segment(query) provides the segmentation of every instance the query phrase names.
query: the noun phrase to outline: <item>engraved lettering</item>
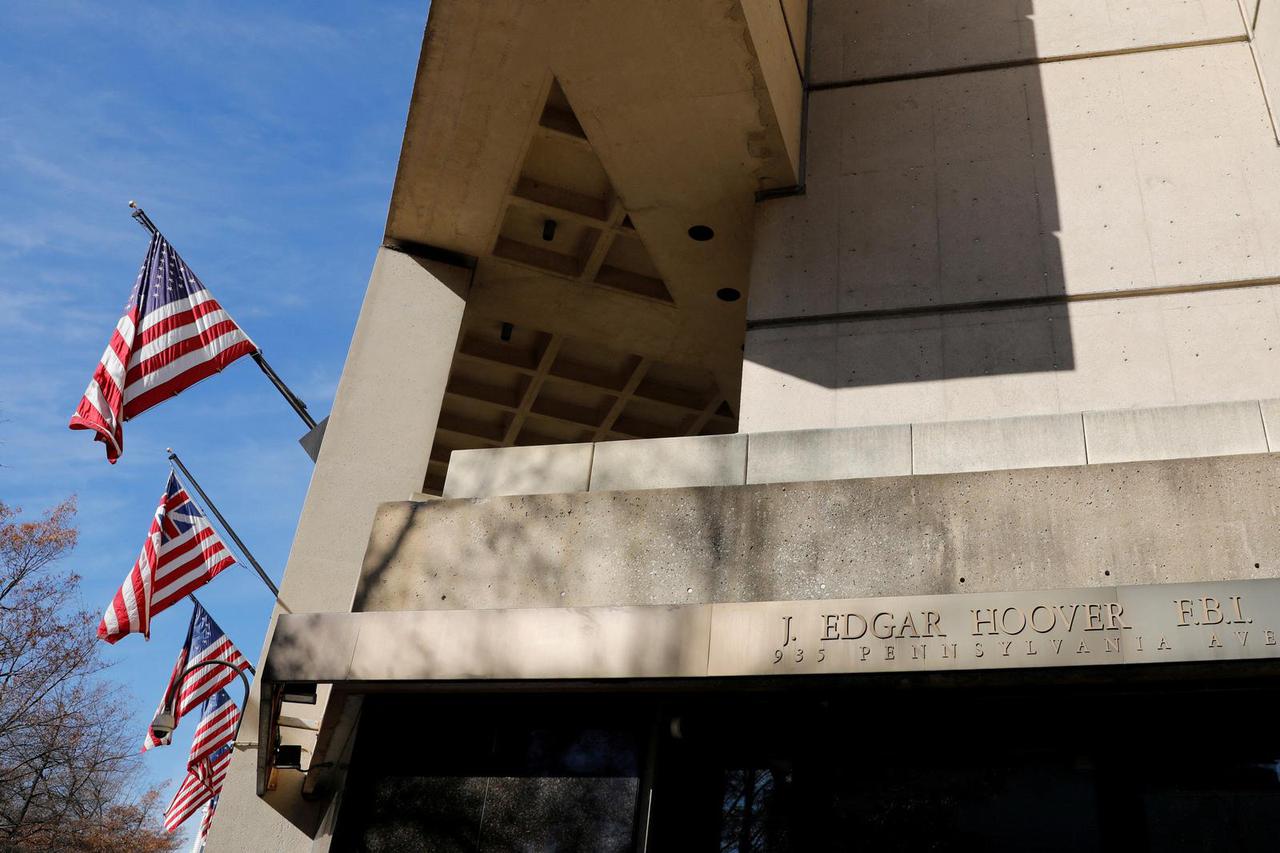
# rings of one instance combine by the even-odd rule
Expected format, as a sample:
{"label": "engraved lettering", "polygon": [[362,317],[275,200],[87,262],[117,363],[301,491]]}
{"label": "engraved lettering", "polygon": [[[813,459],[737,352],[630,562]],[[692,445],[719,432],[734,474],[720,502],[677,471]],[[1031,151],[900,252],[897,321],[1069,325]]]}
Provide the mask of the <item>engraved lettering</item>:
{"label": "engraved lettering", "polygon": [[1081,605],[1077,604],[1071,606],[1070,614],[1068,617],[1067,606],[1063,605],[1057,606],[1066,622],[1067,631],[1070,632],[1073,628],[1075,617]]}
{"label": "engraved lettering", "polygon": [[984,652],[983,647],[981,642],[975,642],[974,647],[975,657],[980,658],[984,656]]}
{"label": "engraved lettering", "polygon": [[905,615],[901,625],[898,630],[897,637],[902,638],[908,636],[907,631],[910,631],[909,636],[913,638],[919,638],[919,634],[916,628],[912,614],[908,611]]}
{"label": "engraved lettering", "polygon": [[1027,648],[1026,654],[1029,656],[1037,655],[1038,651],[1034,647],[1034,641],[1030,639],[1026,640]]}
{"label": "engraved lettering", "polygon": [[[859,614],[851,613],[846,615],[846,628],[845,633],[842,639],[851,640],[858,640],[865,636],[868,629],[868,622]],[[861,627],[855,633],[851,626],[855,618],[861,623]]]}
{"label": "engraved lettering", "polygon": [[1059,638],[1057,639],[1051,638],[1050,641],[1054,647],[1054,651],[1055,655],[1060,654],[1062,648],[1063,640]]}
{"label": "engraved lettering", "polygon": [[865,645],[859,647],[860,656],[859,659],[861,661],[865,661],[871,652],[871,648]]}
{"label": "engraved lettering", "polygon": [[[1194,601],[1186,599],[1179,599],[1174,602],[1179,611],[1178,627],[1188,627],[1194,620]],[[1194,624],[1199,624],[1197,620]]]}
{"label": "engraved lettering", "polygon": [[1086,631],[1095,631],[1104,630],[1105,626],[1103,621],[1102,610],[1102,604],[1087,604],[1087,623],[1084,629]]}
{"label": "engraved lettering", "polygon": [[823,662],[825,659],[825,647],[819,646],[818,653],[817,662]]}
{"label": "engraved lettering", "polygon": [[[1010,635],[1016,635],[1020,633],[1026,628],[1027,620],[1025,614],[1019,609],[1015,607],[1007,607],[1001,614],[1000,619],[1004,632]],[[1010,612],[1017,614],[1018,620],[1016,631],[1011,628],[1009,616]]]}
{"label": "engraved lettering", "polygon": [[912,644],[912,660],[923,660],[927,658],[927,645],[917,645]]}
{"label": "engraved lettering", "polygon": [[950,644],[942,644],[942,659],[953,659],[958,658],[958,643],[952,643]]}
{"label": "engraved lettering", "polygon": [[885,661],[891,661],[895,660],[896,650],[895,646],[888,644],[885,647]]}
{"label": "engraved lettering", "polygon": [[940,631],[940,614],[933,611],[925,611],[926,627],[924,636],[929,637],[945,637],[948,636]]}
{"label": "engraved lettering", "polygon": [[1090,654],[1091,652],[1088,646],[1086,641],[1082,639],[1076,651],[1076,655],[1083,654]]}
{"label": "engraved lettering", "polygon": [[783,651],[780,649],[776,649],[774,655],[774,663],[776,664],[780,662],[783,658]]}
{"label": "engraved lettering", "polygon": [[1105,644],[1104,653],[1118,653],[1120,650],[1120,637],[1104,637]]}
{"label": "engraved lettering", "polygon": [[1140,635],[1136,637],[1137,651],[1142,652],[1144,651],[1143,647],[1142,638],[1143,639]]}
{"label": "engraved lettering", "polygon": [[1233,607],[1235,614],[1235,623],[1251,624],[1253,620],[1244,616],[1242,609],[1241,596],[1240,595],[1230,596],[1228,600],[1232,602]]}
{"label": "engraved lettering", "polygon": [[1125,625],[1121,619],[1123,615],[1123,604],[1116,602],[1112,602],[1107,604],[1108,610],[1108,628],[1113,630],[1126,629],[1131,629],[1132,626]]}
{"label": "engraved lettering", "polygon": [[1209,648],[1223,648],[1223,644],[1219,640],[1216,635],[1216,632],[1211,632],[1209,646]]}
{"label": "engraved lettering", "polygon": [[1223,622],[1223,614],[1219,603],[1214,597],[1204,597],[1201,599],[1203,608],[1204,616],[1203,624],[1210,625],[1217,625]]}
{"label": "engraved lettering", "polygon": [[1012,641],[999,641],[998,645],[999,644],[1002,648],[1002,656],[1006,656],[1006,657],[1010,655],[1010,648],[1012,644]]}
{"label": "engraved lettering", "polygon": [[[978,636],[983,635],[983,625],[989,625],[992,629],[987,633],[994,634],[998,633],[996,629],[993,610],[980,608],[976,610],[971,610],[974,620],[974,626],[973,635]],[[987,613],[985,617],[981,614]]]}
{"label": "engraved lettering", "polygon": [[[1030,622],[1032,629],[1038,633],[1046,633],[1052,630],[1056,624],[1057,614],[1055,609],[1042,605],[1038,605],[1032,609],[1030,616]],[[1048,614],[1048,624],[1043,627],[1038,623],[1037,618],[1038,613]]]}
{"label": "engraved lettering", "polygon": [[[872,633],[875,638],[880,639],[892,639],[895,628],[893,621],[892,614],[885,612],[879,612],[872,618]],[[881,626],[881,617],[887,617],[889,621],[887,626]]]}
{"label": "engraved lettering", "polygon": [[804,655],[804,650],[797,647],[795,655],[795,662],[799,663],[803,661]]}
{"label": "engraved lettering", "polygon": [[1157,650],[1172,650],[1172,648],[1167,642],[1166,638],[1162,634]]}
{"label": "engraved lettering", "polygon": [[1264,630],[1264,644],[1269,646],[1276,645],[1276,638],[1275,633],[1271,630]]}
{"label": "engraved lettering", "polygon": [[792,640],[791,631],[792,616],[786,616],[782,617],[784,622],[784,642],[781,647],[785,648]]}
{"label": "engraved lettering", "polygon": [[1241,647],[1246,647],[1247,643],[1248,633],[1247,631],[1242,632],[1238,631],[1234,633],[1239,642]]}
{"label": "engraved lettering", "polygon": [[821,640],[826,641],[839,639],[839,614],[824,615],[824,632]]}

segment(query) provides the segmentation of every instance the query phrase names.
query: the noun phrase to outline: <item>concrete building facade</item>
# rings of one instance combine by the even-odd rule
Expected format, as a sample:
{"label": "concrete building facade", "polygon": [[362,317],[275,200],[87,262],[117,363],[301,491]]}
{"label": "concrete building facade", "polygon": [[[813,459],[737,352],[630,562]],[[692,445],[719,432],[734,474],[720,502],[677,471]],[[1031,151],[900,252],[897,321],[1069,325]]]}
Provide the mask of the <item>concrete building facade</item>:
{"label": "concrete building facade", "polygon": [[210,837],[210,850],[837,850],[886,843],[962,850],[999,842],[1025,849],[1264,849],[1276,835],[1280,741],[1268,728],[1280,671],[1280,146],[1268,78],[1280,82],[1280,8],[1270,0],[688,0],[651,3],[434,1],[431,6],[389,214],[264,645],[260,675]]}

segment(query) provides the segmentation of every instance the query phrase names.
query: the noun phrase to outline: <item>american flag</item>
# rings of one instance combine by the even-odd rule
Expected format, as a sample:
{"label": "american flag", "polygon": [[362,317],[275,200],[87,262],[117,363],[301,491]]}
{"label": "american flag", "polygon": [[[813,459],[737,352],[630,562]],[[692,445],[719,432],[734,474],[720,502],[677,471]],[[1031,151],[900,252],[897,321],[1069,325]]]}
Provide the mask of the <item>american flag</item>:
{"label": "american flag", "polygon": [[162,235],[155,233],[125,309],[69,425],[71,429],[87,429],[96,432],[95,440],[105,443],[108,461],[114,463],[123,451],[122,423],[220,370],[258,349],[224,310]]}
{"label": "american flag", "polygon": [[105,612],[98,628],[98,636],[111,644],[130,633],[139,632],[149,638],[150,619],[210,580],[236,561],[171,471],[166,489],[160,500],[142,550],[134,566]]}
{"label": "american flag", "polygon": [[202,708],[201,718],[194,733],[188,761],[188,766],[193,766],[208,758],[221,747],[233,740],[240,717],[240,711],[225,689],[220,689],[205,702]]}
{"label": "american flag", "polygon": [[[231,667],[211,665],[188,671],[191,666],[205,661],[224,660],[240,670],[253,671],[249,663],[202,606],[197,603],[194,607],[187,637],[179,655],[164,695],[170,698],[175,727],[180,719],[193,709],[207,702],[225,687],[239,678]],[[148,728],[143,745],[143,751],[171,743],[171,735],[157,739]],[[165,710],[163,697],[159,711]],[[181,682],[175,685],[175,681],[180,678]]]}
{"label": "american flag", "polygon": [[206,845],[213,816],[217,807],[219,796],[214,796],[203,808],[200,826],[193,843],[192,853],[203,853]]}
{"label": "american flag", "polygon": [[191,766],[174,796],[164,815],[164,825],[167,832],[172,832],[199,809],[219,794],[231,759],[232,745],[228,743],[197,764]]}

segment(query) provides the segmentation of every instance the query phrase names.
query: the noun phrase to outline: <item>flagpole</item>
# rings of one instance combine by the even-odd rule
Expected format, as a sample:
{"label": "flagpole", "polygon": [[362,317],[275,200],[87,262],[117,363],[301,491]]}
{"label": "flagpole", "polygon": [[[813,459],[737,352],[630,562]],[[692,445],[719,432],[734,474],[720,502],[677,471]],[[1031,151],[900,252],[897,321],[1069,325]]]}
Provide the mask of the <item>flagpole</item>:
{"label": "flagpole", "polygon": [[275,597],[279,599],[279,590],[254,557],[198,483],[171,447],[166,449],[169,460],[180,470],[184,478],[190,483],[202,500],[253,567],[260,578]]}
{"label": "flagpole", "polygon": [[[307,426],[308,430],[313,430],[317,427],[317,423],[309,413],[306,405],[283,381],[265,359],[260,349],[256,349],[250,356],[277,390],[285,399]],[[135,200],[130,200],[128,204],[132,211],[131,216],[153,235],[160,233],[156,225],[152,222],[143,209],[139,207]]]}

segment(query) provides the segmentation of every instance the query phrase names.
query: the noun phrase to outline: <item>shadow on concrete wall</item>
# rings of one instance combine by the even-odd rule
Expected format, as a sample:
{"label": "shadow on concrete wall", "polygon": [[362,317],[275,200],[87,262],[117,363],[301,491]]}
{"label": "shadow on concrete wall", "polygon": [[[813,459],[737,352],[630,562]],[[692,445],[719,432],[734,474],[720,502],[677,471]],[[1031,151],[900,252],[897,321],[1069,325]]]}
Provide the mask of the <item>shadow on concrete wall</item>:
{"label": "shadow on concrete wall", "polygon": [[[909,44],[877,44],[877,31],[846,34],[845,80],[816,79],[809,94],[806,195],[761,202],[746,359],[826,387],[850,387],[1073,369],[1072,341],[1062,298],[1065,294],[1056,187],[1039,66],[1026,60],[1036,55],[1032,0],[1009,3],[930,3],[927,33],[901,25],[885,31]],[[871,56],[860,75],[857,50],[901,52],[904,58],[892,76]],[[885,3],[858,3],[868,20]],[[824,3],[815,7],[814,28],[822,27]]]}

